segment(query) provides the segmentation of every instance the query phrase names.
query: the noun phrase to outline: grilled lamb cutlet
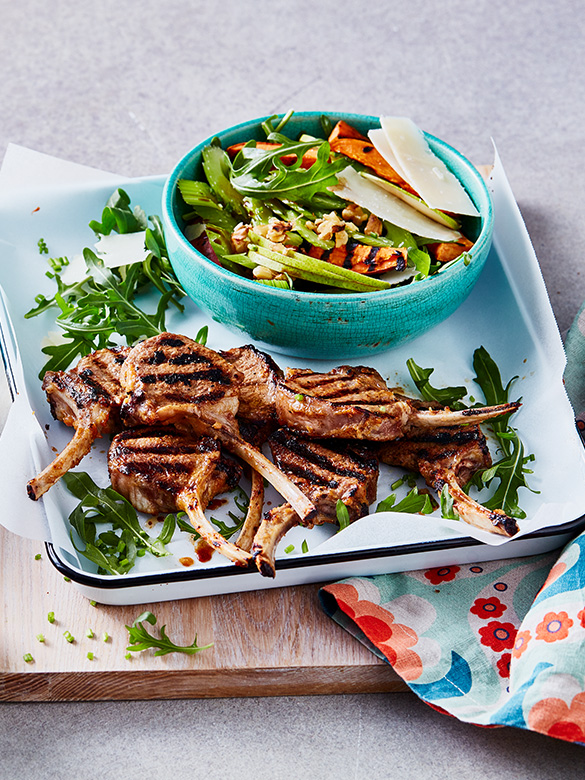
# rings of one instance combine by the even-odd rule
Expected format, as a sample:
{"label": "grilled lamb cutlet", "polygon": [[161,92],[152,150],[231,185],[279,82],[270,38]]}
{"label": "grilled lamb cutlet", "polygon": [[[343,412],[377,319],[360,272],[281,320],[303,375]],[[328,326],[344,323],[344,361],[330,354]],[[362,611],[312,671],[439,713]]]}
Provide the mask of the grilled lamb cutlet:
{"label": "grilled lamb cutlet", "polygon": [[276,421],[274,402],[272,395],[272,388],[275,379],[283,377],[283,372],[270,356],[250,345],[219,352],[221,356],[233,365],[236,370],[242,375],[239,391],[240,404],[238,411],[238,417],[247,420],[259,422]]}
{"label": "grilled lamb cutlet", "polygon": [[40,497],[68,471],[77,465],[90,450],[93,443],[97,438],[111,433],[120,427],[119,412],[123,396],[119,378],[122,364],[130,349],[126,347],[99,350],[82,358],[75,367],[67,371],[46,372],[42,384],[54,418],[75,429],[74,436],[61,453],[37,476],[27,483],[27,491],[30,498],[36,500]]}
{"label": "grilled lamb cutlet", "polygon": [[275,381],[274,396],[277,417],[280,424],[301,431],[313,438],[345,438],[389,441],[428,429],[482,421],[518,410],[520,403],[511,403],[488,407],[452,411],[447,408],[433,408],[421,409],[418,404],[403,396],[397,397],[387,386],[380,374],[372,368],[361,366],[342,366],[323,374],[306,369],[288,369],[284,379]]}
{"label": "grilled lamb cutlet", "polygon": [[236,419],[239,405],[238,393],[241,376],[228,361],[212,350],[186,337],[169,333],[165,333],[146,340],[134,347],[125,360],[121,376],[121,383],[127,394],[121,409],[122,420],[127,424],[171,424],[184,429],[189,429],[199,435],[211,435],[219,439],[227,449],[238,456],[266,478],[303,519],[309,520],[316,509],[303,493],[259,451],[241,437]]}
{"label": "grilled lamb cutlet", "polygon": [[430,487],[440,493],[446,484],[453,501],[453,508],[460,518],[469,524],[484,530],[512,537],[519,529],[515,520],[499,509],[491,510],[474,501],[462,489],[469,481],[475,472],[491,465],[491,458],[486,440],[478,424],[458,428],[444,428],[417,434],[411,437],[381,444],[378,453],[381,460],[389,465],[403,467],[420,473]]}
{"label": "grilled lamb cutlet", "polygon": [[185,511],[195,530],[208,545],[238,565],[245,566],[251,561],[251,556],[227,540],[216,531],[203,513],[211,500],[218,494],[235,487],[241,478],[242,470],[237,463],[223,454],[219,442],[211,436],[195,437],[192,433],[176,431],[167,426],[125,430],[114,437],[108,453],[108,465],[111,483],[115,490],[128,499],[137,510],[151,514]]}
{"label": "grilled lamb cutlet", "polygon": [[278,506],[266,514],[256,535],[252,549],[259,571],[265,576],[275,577],[274,555],[277,545],[283,535],[295,525],[302,524],[308,527],[318,524],[337,522],[337,501],[341,500],[347,508],[351,522],[367,514],[369,506],[376,498],[378,473],[378,460],[366,444],[346,441],[324,443],[309,439],[289,429],[283,428],[276,431],[269,439],[269,444],[276,463],[283,472],[288,475],[311,500],[317,508],[317,515],[308,522],[303,522],[289,505]]}

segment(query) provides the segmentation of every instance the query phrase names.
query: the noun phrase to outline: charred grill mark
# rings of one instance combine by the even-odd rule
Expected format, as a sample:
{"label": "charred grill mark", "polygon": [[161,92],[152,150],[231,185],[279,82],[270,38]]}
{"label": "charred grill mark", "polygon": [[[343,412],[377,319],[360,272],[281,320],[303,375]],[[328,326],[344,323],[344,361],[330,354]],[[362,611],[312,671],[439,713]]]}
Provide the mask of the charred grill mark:
{"label": "charred grill mark", "polygon": [[173,337],[168,336],[170,337],[165,337],[160,339],[159,343],[164,346],[177,347],[184,346],[184,342],[181,338]]}
{"label": "charred grill mark", "polygon": [[109,392],[100,383],[95,377],[94,373],[90,368],[79,371],[79,376],[85,386],[90,392],[91,400],[97,401],[101,399],[110,400],[111,396]]}
{"label": "charred grill mark", "polygon": [[141,381],[145,384],[149,385],[161,382],[167,385],[188,384],[194,381],[204,380],[209,382],[226,385],[230,385],[230,379],[219,369],[213,368],[199,371],[192,371],[188,373],[171,372],[167,373],[151,374],[147,374],[141,377]]}
{"label": "charred grill mark", "polygon": [[376,269],[376,259],[379,252],[380,248],[373,245],[370,249],[368,254],[366,258],[364,258],[364,262],[368,267],[370,271]]}
{"label": "charred grill mark", "polygon": [[339,484],[337,480],[333,479],[327,480],[318,475],[310,469],[299,464],[295,464],[287,463],[285,467],[288,473],[303,479],[311,484],[325,486],[334,489],[338,488]]}
{"label": "charred grill mark", "polygon": [[171,365],[188,365],[198,363],[209,366],[213,363],[208,359],[195,353],[182,353],[169,358],[168,363]]}
{"label": "charred grill mark", "polygon": [[[347,454],[343,455],[345,463],[351,463],[355,464],[355,468],[341,465],[333,461],[325,455],[312,449],[310,443],[289,434],[286,430],[281,429],[274,433],[271,439],[280,444],[303,459],[318,466],[334,475],[341,477],[349,477],[365,482],[366,476],[360,469],[359,465]],[[313,474],[313,482],[323,481]],[[330,482],[330,487],[337,487],[338,483],[334,485]],[[285,468],[290,469],[291,465],[287,463]],[[294,473],[299,473],[296,469]]]}
{"label": "charred grill mark", "polygon": [[[485,413],[486,407],[476,407],[478,408],[473,408],[461,410],[460,414],[463,416],[467,416],[471,417],[479,415]],[[508,403],[509,409],[506,413],[507,414],[511,413],[517,410],[521,406],[520,402],[512,402]]]}
{"label": "charred grill mark", "polygon": [[506,532],[507,534],[511,536],[517,533],[519,529],[515,520],[507,515],[494,512],[490,512],[489,518],[492,523],[496,526],[502,527]]}
{"label": "charred grill mark", "polygon": [[164,363],[166,359],[165,353],[161,350],[156,350],[144,361],[149,365],[160,365]]}

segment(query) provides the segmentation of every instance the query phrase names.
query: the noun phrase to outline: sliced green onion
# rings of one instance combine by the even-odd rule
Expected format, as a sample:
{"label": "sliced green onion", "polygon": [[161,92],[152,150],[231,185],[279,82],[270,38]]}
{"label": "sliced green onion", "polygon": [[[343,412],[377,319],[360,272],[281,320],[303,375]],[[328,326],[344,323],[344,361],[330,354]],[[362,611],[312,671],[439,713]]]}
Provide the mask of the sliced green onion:
{"label": "sliced green onion", "polygon": [[70,631],[65,631],[63,635],[68,643],[74,643],[75,639],[73,635],[72,635]]}
{"label": "sliced green onion", "polygon": [[32,654],[28,653],[27,653],[23,655],[23,660],[27,663],[33,663],[34,661]]}
{"label": "sliced green onion", "polygon": [[55,615],[52,611],[48,613],[47,618],[49,623],[54,623],[55,621]]}
{"label": "sliced green onion", "polygon": [[286,554],[290,554],[295,549],[294,545],[290,544],[284,550],[284,551]]}

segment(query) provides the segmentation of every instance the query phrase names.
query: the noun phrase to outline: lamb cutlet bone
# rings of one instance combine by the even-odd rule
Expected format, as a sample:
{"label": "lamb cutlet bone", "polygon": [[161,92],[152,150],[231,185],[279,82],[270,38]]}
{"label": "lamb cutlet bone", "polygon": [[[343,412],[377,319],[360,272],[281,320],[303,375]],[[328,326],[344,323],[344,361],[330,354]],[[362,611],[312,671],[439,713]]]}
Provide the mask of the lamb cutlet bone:
{"label": "lamb cutlet bone", "polygon": [[143,428],[124,431],[115,436],[108,453],[108,465],[111,483],[115,490],[128,499],[137,510],[152,514],[185,511],[192,525],[206,543],[238,565],[245,566],[252,560],[251,555],[228,541],[214,529],[203,512],[213,497],[236,486],[242,475],[242,468],[232,460],[225,457],[217,440],[209,436],[197,438],[190,433],[174,431],[168,425],[157,428]]}
{"label": "lamb cutlet bone", "polygon": [[297,484],[316,506],[317,514],[309,523],[301,521],[290,505],[286,504],[274,508],[266,514],[254,539],[252,550],[259,570],[263,576],[275,577],[274,555],[279,541],[290,528],[300,524],[310,527],[317,524],[337,522],[337,501],[342,500],[348,511],[351,522],[367,514],[370,504],[375,500],[379,467],[377,459],[367,445],[359,442],[316,442],[287,429],[279,429],[268,440],[274,458],[279,468]]}
{"label": "lamb cutlet bone", "polygon": [[461,488],[469,482],[475,472],[492,464],[486,440],[478,425],[471,425],[465,428],[446,428],[420,433],[407,439],[398,440],[381,444],[378,453],[381,460],[391,466],[398,466],[419,472],[425,479],[428,485],[440,493],[445,483],[453,500],[453,507],[458,516],[467,523],[483,530],[511,537],[520,530],[515,520],[500,509],[490,510],[472,499]]}
{"label": "lamb cutlet bone", "polygon": [[74,368],[68,371],[46,372],[42,386],[46,393],[53,417],[75,429],[74,436],[60,454],[38,475],[27,483],[27,491],[30,499],[37,500],[68,471],[77,465],[90,450],[93,443],[99,437],[110,434],[120,427],[119,412],[123,395],[119,379],[122,364],[130,349],[126,347],[99,350],[82,358]]}
{"label": "lamb cutlet bone", "polygon": [[121,411],[122,420],[127,424],[172,424],[177,427],[189,429],[200,435],[212,435],[220,440],[227,449],[241,458],[262,475],[288,501],[303,520],[309,520],[315,513],[315,508],[308,498],[260,452],[241,437],[236,419],[239,405],[238,392],[241,375],[216,352],[186,337],[169,333],[165,333],[143,341],[131,350],[124,363],[120,381],[127,393]]}
{"label": "lamb cutlet bone", "polygon": [[403,396],[397,397],[387,386],[380,374],[372,368],[361,366],[341,366],[326,373],[317,373],[307,369],[289,369],[283,379],[273,379],[273,394],[277,417],[280,423],[315,438],[351,438],[375,441],[391,441],[425,429],[481,422],[518,410],[519,402],[453,411],[446,408],[421,409],[419,404]]}

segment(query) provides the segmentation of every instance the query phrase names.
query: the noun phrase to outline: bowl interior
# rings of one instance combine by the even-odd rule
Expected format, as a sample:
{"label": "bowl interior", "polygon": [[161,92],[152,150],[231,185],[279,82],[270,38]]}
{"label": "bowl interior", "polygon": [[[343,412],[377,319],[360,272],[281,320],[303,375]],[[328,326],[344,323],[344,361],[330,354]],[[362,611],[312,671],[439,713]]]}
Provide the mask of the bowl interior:
{"label": "bowl interior", "polygon": [[[202,150],[215,136],[204,140],[182,158],[168,177],[163,194],[162,215],[171,261],[188,294],[206,311],[232,329],[246,332],[253,338],[284,352],[312,356],[324,354],[322,350],[315,353],[307,342],[307,324],[302,322],[309,312],[311,327],[322,326],[330,331],[330,352],[338,357],[362,355],[381,350],[417,336],[451,314],[470,292],[486,259],[491,241],[493,222],[491,199],[481,175],[460,153],[439,139],[426,134],[429,145],[461,181],[479,212],[480,218],[468,218],[463,221],[463,231],[474,243],[471,264],[457,263],[440,273],[411,285],[362,294],[317,293],[268,287],[218,266],[193,248],[182,232],[183,215],[190,210],[180,195],[177,184],[181,178],[203,179]],[[240,124],[216,134],[223,148],[235,143],[266,139],[261,125],[266,117]],[[324,138],[319,113],[301,112],[293,115],[284,131],[295,138],[302,132]],[[379,125],[379,118],[345,113],[327,114],[333,122],[343,119],[363,133]],[[266,307],[270,308],[272,330],[260,322]],[[346,327],[342,339],[335,321],[350,323],[354,326],[352,333]]]}

